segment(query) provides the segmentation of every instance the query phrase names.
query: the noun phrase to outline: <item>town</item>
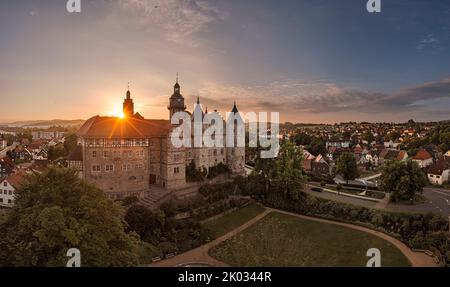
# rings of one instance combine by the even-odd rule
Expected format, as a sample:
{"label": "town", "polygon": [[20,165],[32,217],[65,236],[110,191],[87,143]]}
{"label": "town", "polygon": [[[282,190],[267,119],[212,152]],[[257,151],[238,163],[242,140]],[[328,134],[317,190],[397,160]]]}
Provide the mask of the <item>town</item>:
{"label": "town", "polygon": [[[449,2],[424,0],[272,1],[185,0],[1,1],[0,85],[2,89],[0,127],[0,271],[5,267],[141,267],[146,281],[182,285],[193,284],[215,286],[224,282],[281,285],[281,278],[300,283],[308,278],[361,283],[345,268],[336,272],[341,276],[297,268],[246,271],[246,267],[450,267],[450,41]],[[120,277],[127,285],[135,275],[115,268],[107,278]],[[403,284],[416,274],[428,282],[434,277],[415,270],[406,276],[393,276]],[[396,285],[393,280],[381,275],[379,279]],[[23,278],[34,276],[14,276],[15,285]],[[220,267],[233,267],[229,273]]]}

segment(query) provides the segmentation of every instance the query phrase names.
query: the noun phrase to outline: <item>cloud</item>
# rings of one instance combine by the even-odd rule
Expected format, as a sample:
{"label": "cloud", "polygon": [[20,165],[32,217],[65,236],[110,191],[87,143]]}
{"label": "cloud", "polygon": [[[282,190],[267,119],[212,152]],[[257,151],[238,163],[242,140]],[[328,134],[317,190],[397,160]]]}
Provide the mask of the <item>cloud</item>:
{"label": "cloud", "polygon": [[[360,90],[352,88],[342,87],[332,83],[322,82],[308,82],[296,81],[276,82],[265,85],[253,86],[244,86],[222,85],[214,83],[207,83],[200,89],[198,94],[203,102],[207,102],[209,106],[225,111],[230,111],[233,100],[237,100],[238,106],[242,111],[283,111],[283,113],[320,113],[355,112],[372,114],[393,113],[406,113],[413,114],[419,112],[441,111],[443,106],[433,106],[433,101],[442,100],[450,102],[450,77],[442,80],[405,88],[392,93],[384,93]],[[193,97],[188,99],[193,101]]]}
{"label": "cloud", "polygon": [[184,43],[196,45],[196,42],[191,38],[195,33],[206,30],[209,25],[216,21],[227,18],[227,14],[221,11],[210,2],[203,0],[118,0],[121,7],[126,10],[135,13],[139,19],[140,24],[148,26],[156,25],[162,31],[163,35],[166,40],[178,43]]}
{"label": "cloud", "polygon": [[439,39],[432,33],[428,33],[425,38],[422,39],[417,46],[418,51],[419,50],[423,50],[429,48],[433,49],[439,47],[441,43]]}

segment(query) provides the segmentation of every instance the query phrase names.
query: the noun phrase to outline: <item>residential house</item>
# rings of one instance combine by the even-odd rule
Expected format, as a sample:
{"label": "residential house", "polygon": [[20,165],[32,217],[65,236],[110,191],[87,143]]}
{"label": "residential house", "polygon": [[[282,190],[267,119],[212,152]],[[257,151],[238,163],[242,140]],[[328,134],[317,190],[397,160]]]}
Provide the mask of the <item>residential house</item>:
{"label": "residential house", "polygon": [[407,159],[408,157],[408,155],[406,151],[393,149],[385,149],[381,151],[379,155],[379,164],[383,164],[386,161],[402,161]]}
{"label": "residential house", "polygon": [[401,143],[402,142],[396,141],[388,140],[390,141],[385,141],[384,143],[384,147],[387,148],[393,149],[397,149]]}
{"label": "residential house", "polygon": [[23,181],[25,177],[26,173],[24,172],[17,172],[10,175],[2,180],[0,180],[0,206],[3,207],[12,207],[14,203],[15,194],[20,185]]}
{"label": "residential house", "polygon": [[431,154],[426,150],[419,150],[417,154],[412,158],[415,163],[416,161],[421,168],[425,168],[432,165],[433,163],[433,158]]}
{"label": "residential house", "polygon": [[324,156],[320,155],[318,155],[315,159],[311,161],[311,173],[319,175],[330,175],[331,170],[328,162]]}
{"label": "residential house", "polygon": [[77,147],[73,150],[71,152],[67,157],[68,167],[74,169],[78,171],[80,176],[82,176],[83,166],[83,152],[82,145],[77,145]]}
{"label": "residential house", "polygon": [[433,184],[441,185],[448,182],[449,180],[449,176],[450,166],[449,161],[444,159],[439,159],[435,164],[431,165],[429,169],[427,174],[429,182]]}
{"label": "residential house", "polygon": [[0,139],[0,150],[2,150],[7,147],[7,141],[3,139]]}
{"label": "residential house", "polygon": [[444,154],[445,159],[450,159],[450,150],[448,151]]}
{"label": "residential house", "polygon": [[328,150],[329,147],[344,148],[350,148],[351,142],[350,140],[336,140],[332,141],[327,141],[326,144],[326,149]]}
{"label": "residential house", "polygon": [[14,168],[14,164],[11,159],[7,156],[0,158],[0,178],[8,176],[13,172]]}
{"label": "residential house", "polygon": [[433,157],[433,162],[438,162],[436,161],[442,157],[442,153],[439,147],[433,144],[427,144],[429,145],[426,145],[422,148],[425,150]]}
{"label": "residential house", "polygon": [[28,149],[21,145],[18,145],[11,153],[11,159],[15,160],[20,159],[18,160],[23,160],[27,161],[32,160],[33,157],[31,152]]}
{"label": "residential house", "polygon": [[53,139],[59,139],[64,137],[64,132],[56,131],[34,131],[33,130],[32,135],[33,140],[42,139],[50,140]]}
{"label": "residential house", "polygon": [[416,133],[414,129],[407,129],[403,131],[403,135],[406,136],[404,135],[412,136]]}

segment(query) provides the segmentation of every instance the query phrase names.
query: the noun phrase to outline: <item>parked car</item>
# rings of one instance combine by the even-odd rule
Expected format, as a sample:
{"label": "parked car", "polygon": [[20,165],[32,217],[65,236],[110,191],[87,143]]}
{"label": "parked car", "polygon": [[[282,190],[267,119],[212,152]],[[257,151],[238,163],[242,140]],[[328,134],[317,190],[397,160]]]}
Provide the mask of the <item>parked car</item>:
{"label": "parked car", "polygon": [[322,188],[317,187],[313,187],[312,186],[311,191],[320,192],[324,191],[323,190]]}

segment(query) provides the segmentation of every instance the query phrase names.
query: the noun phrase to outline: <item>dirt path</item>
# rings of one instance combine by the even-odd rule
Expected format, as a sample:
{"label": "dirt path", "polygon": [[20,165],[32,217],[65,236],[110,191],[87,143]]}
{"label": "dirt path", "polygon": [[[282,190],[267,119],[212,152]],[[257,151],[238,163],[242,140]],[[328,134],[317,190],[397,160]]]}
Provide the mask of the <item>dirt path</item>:
{"label": "dirt path", "polygon": [[264,217],[271,212],[277,212],[290,215],[309,220],[338,225],[365,232],[381,238],[389,242],[398,248],[408,259],[413,267],[438,267],[432,257],[420,252],[413,252],[410,248],[400,241],[392,237],[381,232],[375,231],[371,229],[360,226],[307,216],[270,208],[266,208],[266,210],[249,221],[230,232],[204,245],[171,258],[158,262],[150,264],[151,267],[172,267],[180,264],[195,263],[201,263],[219,267],[227,266],[226,264],[211,257],[208,253],[209,249],[226,240],[238,234]]}

